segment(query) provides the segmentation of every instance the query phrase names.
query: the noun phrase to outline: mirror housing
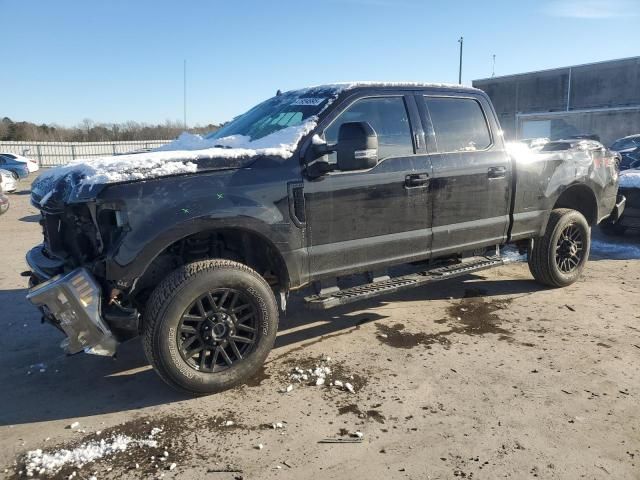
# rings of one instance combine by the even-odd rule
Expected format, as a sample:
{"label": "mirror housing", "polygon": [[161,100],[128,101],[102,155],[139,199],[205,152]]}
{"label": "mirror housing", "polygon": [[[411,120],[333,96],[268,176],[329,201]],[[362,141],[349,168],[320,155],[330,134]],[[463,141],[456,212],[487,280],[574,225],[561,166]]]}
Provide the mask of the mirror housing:
{"label": "mirror housing", "polygon": [[338,135],[338,143],[334,146],[337,156],[337,166],[339,170],[359,170],[372,168],[378,164],[378,140],[376,132],[368,122],[348,122],[341,124]]}

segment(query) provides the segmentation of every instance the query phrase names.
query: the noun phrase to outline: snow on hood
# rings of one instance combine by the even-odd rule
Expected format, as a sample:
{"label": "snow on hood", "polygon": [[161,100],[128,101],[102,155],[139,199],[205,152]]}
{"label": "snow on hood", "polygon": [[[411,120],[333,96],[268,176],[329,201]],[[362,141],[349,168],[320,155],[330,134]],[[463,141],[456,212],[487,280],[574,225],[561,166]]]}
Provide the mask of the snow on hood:
{"label": "snow on hood", "polygon": [[163,151],[177,151],[183,153],[187,151],[199,151],[207,156],[233,158],[244,156],[276,156],[284,158],[290,158],[301,139],[313,130],[317,124],[317,117],[313,116],[301,124],[284,128],[264,137],[252,141],[250,137],[241,135],[232,135],[227,137],[207,139],[198,134],[182,133],[176,140],[154,150],[154,152]]}
{"label": "snow on hood", "polygon": [[50,183],[72,172],[79,175],[81,185],[89,185],[131,181],[183,173],[193,173],[198,169],[197,160],[207,158],[232,159],[261,156],[278,156],[286,159],[292,155],[300,140],[314,128],[317,122],[317,117],[311,117],[300,125],[288,127],[251,142],[250,137],[234,136],[208,140],[199,135],[184,132],[175,140],[150,152],[76,160],[64,166],[54,168],[40,175],[34,184]]}
{"label": "snow on hood", "polygon": [[640,169],[630,169],[632,170],[627,170],[620,173],[619,178],[619,186],[623,188],[636,188],[640,189]]}

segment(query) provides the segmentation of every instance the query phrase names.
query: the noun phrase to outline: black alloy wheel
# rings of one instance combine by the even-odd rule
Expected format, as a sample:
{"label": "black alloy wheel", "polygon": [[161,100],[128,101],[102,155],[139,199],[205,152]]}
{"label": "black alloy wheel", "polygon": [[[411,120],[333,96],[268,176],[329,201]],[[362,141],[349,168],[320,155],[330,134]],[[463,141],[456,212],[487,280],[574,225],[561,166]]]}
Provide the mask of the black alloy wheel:
{"label": "black alloy wheel", "polygon": [[203,295],[191,304],[184,313],[179,324],[177,341],[182,358],[193,368],[202,372],[217,372],[227,368],[249,355],[255,346],[257,323],[257,311],[251,300],[237,290],[226,288],[220,288]]}
{"label": "black alloy wheel", "polygon": [[555,260],[557,266],[560,271],[566,274],[573,272],[581,263],[584,252],[584,239],[582,234],[582,230],[575,223],[571,223],[564,228],[557,241],[556,246]]}

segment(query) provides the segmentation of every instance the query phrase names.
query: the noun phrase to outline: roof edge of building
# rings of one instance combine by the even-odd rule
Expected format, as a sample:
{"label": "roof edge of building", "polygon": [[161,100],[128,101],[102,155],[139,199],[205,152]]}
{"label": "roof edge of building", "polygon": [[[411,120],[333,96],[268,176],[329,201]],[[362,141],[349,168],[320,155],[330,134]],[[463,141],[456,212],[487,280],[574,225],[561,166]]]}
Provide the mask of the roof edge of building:
{"label": "roof edge of building", "polygon": [[484,78],[472,80],[472,85],[476,82],[483,82],[506,79],[510,78],[530,75],[534,74],[545,73],[570,69],[610,63],[635,60],[640,62],[640,56],[636,56],[632,57],[628,57],[581,64],[559,67],[512,74]]}

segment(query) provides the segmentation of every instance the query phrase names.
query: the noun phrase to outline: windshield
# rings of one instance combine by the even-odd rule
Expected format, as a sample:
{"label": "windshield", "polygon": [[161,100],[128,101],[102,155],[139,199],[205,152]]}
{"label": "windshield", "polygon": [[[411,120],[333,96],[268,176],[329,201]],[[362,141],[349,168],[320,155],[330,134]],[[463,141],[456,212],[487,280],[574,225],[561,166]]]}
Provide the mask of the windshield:
{"label": "windshield", "polygon": [[248,136],[252,142],[282,129],[299,125],[309,118],[319,114],[335,96],[335,92],[324,88],[312,88],[308,89],[288,92],[276,96],[256,106],[247,112],[237,117],[217,131],[207,135],[206,139],[218,139],[235,135]]}

